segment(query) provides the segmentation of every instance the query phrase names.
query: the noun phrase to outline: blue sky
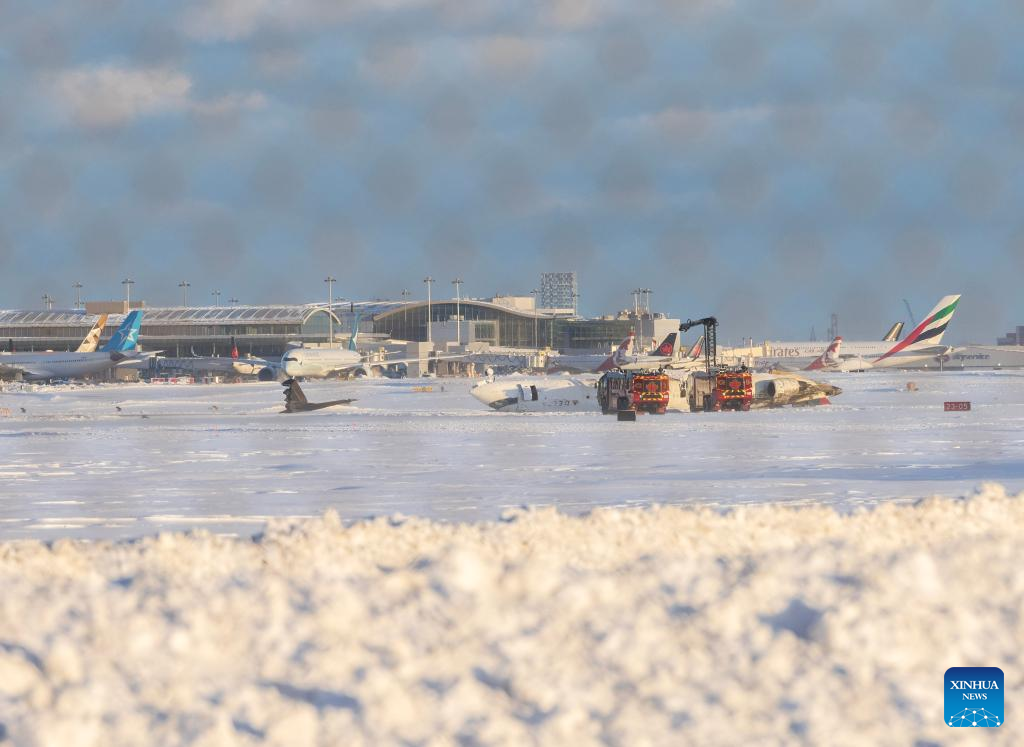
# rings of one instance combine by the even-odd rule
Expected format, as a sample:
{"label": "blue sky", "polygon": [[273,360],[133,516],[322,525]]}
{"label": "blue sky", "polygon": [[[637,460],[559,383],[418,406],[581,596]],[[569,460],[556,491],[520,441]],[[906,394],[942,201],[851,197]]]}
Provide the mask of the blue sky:
{"label": "blue sky", "polygon": [[1024,99],[1023,9],[1013,2],[781,2],[564,0],[510,2],[449,0],[213,0],[203,3],[84,0],[6,5],[0,39],[0,307],[39,307],[44,291],[69,306],[78,280],[90,298],[118,298],[126,274],[136,279],[134,295],[157,305],[179,301],[178,281],[188,279],[196,302],[216,289],[247,302],[313,300],[329,272],[340,279],[336,292],[354,298],[397,297],[404,287],[423,295],[422,277],[464,278],[466,294],[529,293],[542,270],[578,270],[583,313],[603,313],[631,305],[630,289],[649,286],[656,307],[685,317],[716,313],[726,338],[806,338],[813,325],[821,336],[834,310],[846,337],[876,337],[904,314],[903,297],[920,317],[945,293],[965,294],[950,337],[988,341],[1024,319],[1020,290],[1024,269]]}

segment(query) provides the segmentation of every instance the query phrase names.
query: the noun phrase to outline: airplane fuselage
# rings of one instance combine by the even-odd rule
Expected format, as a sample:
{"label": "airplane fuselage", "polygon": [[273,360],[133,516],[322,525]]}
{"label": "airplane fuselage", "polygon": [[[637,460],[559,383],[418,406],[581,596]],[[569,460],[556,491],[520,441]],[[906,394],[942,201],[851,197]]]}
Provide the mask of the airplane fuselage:
{"label": "airplane fuselage", "polygon": [[[750,347],[719,349],[719,356],[723,358],[750,359],[754,367],[768,367],[779,365],[791,368],[803,368],[822,356],[831,342],[817,342],[768,342]],[[872,368],[897,367],[908,364],[925,362],[948,352],[949,346],[935,345],[903,350],[882,360],[878,360],[893,348],[893,343],[881,341],[843,341],[842,358],[861,359],[870,363]]]}
{"label": "airplane fuselage", "polygon": [[525,379],[486,381],[474,386],[471,392],[474,397],[491,408],[503,412],[600,412],[600,407],[597,400],[597,378],[567,377],[541,377]]}
{"label": "airplane fuselage", "polygon": [[285,352],[281,360],[281,368],[287,377],[296,378],[324,378],[338,373],[343,370],[354,368],[362,363],[362,356],[356,351],[344,349],[326,348],[294,348]]}
{"label": "airplane fuselage", "polygon": [[76,378],[96,374],[113,368],[119,361],[124,359],[125,355],[107,352],[77,353],[17,353],[0,355],[0,375],[8,368],[12,373],[19,371],[25,380],[41,380],[61,378]]}

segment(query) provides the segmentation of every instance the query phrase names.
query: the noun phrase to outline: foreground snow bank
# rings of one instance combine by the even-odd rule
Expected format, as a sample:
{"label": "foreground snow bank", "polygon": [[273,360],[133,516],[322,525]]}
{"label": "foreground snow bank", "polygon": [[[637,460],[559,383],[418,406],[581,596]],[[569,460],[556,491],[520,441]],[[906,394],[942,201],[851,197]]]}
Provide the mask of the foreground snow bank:
{"label": "foreground snow bank", "polygon": [[196,534],[167,534],[130,543],[12,542],[0,547],[0,734],[16,745],[97,745],[658,744],[923,744],[952,738],[942,721],[942,672],[954,665],[1002,666],[1006,674],[1008,722],[985,736],[988,744],[1021,743],[1021,643],[1024,639],[1024,578],[1019,565],[1024,535],[1024,500],[991,485],[967,500],[932,499],[843,516],[828,508],[757,507],[722,514],[693,509],[601,510],[580,518],[545,510],[521,512],[495,524],[441,524],[419,519],[373,521],[344,526],[334,514],[293,525],[273,524],[255,541]]}

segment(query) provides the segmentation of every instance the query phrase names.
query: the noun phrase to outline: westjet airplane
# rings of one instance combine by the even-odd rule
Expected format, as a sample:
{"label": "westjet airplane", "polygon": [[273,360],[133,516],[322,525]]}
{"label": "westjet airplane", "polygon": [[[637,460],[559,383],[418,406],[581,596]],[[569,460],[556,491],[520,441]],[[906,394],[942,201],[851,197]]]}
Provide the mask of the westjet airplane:
{"label": "westjet airplane", "polygon": [[0,377],[7,378],[21,377],[26,380],[39,380],[76,378],[99,373],[113,368],[120,362],[133,356],[137,344],[143,311],[137,310],[128,314],[111,339],[97,352],[38,352],[16,353],[0,356]]}
{"label": "westjet airplane", "polygon": [[[843,353],[839,358],[863,361],[848,370],[864,370],[868,368],[892,368],[929,361],[948,354],[954,348],[940,343],[960,300],[961,295],[951,295],[942,298],[921,323],[901,341],[841,341]],[[834,339],[831,343],[813,342],[767,342],[763,345],[745,349],[735,348],[722,352],[724,358],[753,358],[753,365],[757,367],[807,367],[826,356],[829,347],[835,344]]]}

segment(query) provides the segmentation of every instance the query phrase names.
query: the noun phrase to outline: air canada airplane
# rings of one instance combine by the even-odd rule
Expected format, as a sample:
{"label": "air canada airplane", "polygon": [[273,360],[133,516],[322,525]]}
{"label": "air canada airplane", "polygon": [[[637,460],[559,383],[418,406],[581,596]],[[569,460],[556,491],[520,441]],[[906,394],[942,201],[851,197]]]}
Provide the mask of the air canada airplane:
{"label": "air canada airplane", "polygon": [[134,356],[142,318],[142,311],[136,310],[128,314],[111,339],[98,352],[38,352],[16,353],[0,356],[0,377],[9,378],[20,377],[27,380],[39,380],[76,378],[99,373],[114,368],[118,363]]}
{"label": "air canada airplane", "polygon": [[[961,295],[950,295],[942,298],[926,317],[903,340],[896,342],[891,340],[842,342],[843,358],[864,360],[867,364],[850,370],[863,370],[867,368],[896,368],[934,360],[949,353],[953,347],[939,344],[960,301]],[[803,368],[822,358],[830,346],[836,343],[833,339],[831,343],[813,342],[769,342],[751,348],[720,351],[721,357],[730,358],[753,359],[754,366],[761,368],[788,367],[797,366]]]}

